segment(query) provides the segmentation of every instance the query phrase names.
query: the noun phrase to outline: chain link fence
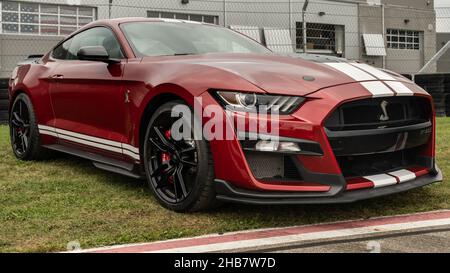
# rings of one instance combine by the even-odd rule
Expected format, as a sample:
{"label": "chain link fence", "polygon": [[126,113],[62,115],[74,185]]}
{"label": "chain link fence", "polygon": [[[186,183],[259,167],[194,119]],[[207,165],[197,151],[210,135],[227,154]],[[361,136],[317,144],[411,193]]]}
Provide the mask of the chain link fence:
{"label": "chain link fence", "polygon": [[[304,0],[151,0],[130,0],[126,1],[110,0],[69,0],[5,1],[1,0],[0,57],[1,70],[0,77],[6,77],[18,61],[26,55],[44,53],[65,36],[85,24],[97,19],[128,17],[148,17],[169,18],[198,21],[230,27],[251,37],[264,44],[275,52],[284,54],[304,52],[342,57],[353,60],[359,60],[380,67],[390,69],[403,74],[416,74],[450,38],[450,23],[445,30],[445,23],[436,24],[436,13],[439,20],[450,22],[450,8],[428,6],[420,0],[416,7],[405,7],[386,5],[371,5],[347,1],[310,0],[306,6]],[[424,73],[450,72],[450,52],[426,69]],[[448,31],[448,35],[436,32],[437,28],[442,32]]]}
{"label": "chain link fence", "polygon": [[422,72],[421,70],[450,39],[450,2],[435,0],[436,8],[431,1],[416,1],[408,2],[409,7],[397,5],[406,1],[390,0],[383,1],[386,5],[373,5],[350,0],[342,1],[310,0],[306,5],[304,0],[131,0],[124,1],[112,0],[46,0],[8,1],[0,0],[0,78],[8,78],[16,63],[31,54],[43,54],[64,37],[78,28],[94,20],[101,19],[127,17],[146,17],[169,18],[198,21],[229,27],[254,39],[280,54],[300,54],[304,53],[328,55],[361,61],[378,67],[392,70],[402,74],[413,75],[419,72],[427,74],[440,73],[440,80],[430,83],[429,90],[441,90],[443,105],[447,102],[445,93],[450,89],[450,79],[442,73],[450,73],[450,50],[431,63]]}

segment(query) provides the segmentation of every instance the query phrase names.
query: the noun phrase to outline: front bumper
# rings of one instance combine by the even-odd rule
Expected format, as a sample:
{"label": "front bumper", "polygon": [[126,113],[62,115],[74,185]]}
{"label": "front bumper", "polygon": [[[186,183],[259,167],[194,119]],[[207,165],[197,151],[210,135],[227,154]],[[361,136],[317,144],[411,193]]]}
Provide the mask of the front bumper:
{"label": "front bumper", "polygon": [[[304,204],[327,203],[346,203],[404,191],[443,180],[441,172],[434,168],[435,125],[434,120],[416,125],[410,125],[392,130],[383,126],[375,128],[351,128],[347,131],[338,129],[330,129],[330,124],[325,124],[342,105],[363,100],[373,100],[370,96],[364,95],[366,91],[358,83],[324,89],[307,97],[308,101],[297,111],[291,115],[280,117],[278,136],[288,141],[314,144],[321,148],[312,153],[310,149],[301,149],[302,153],[296,154],[270,154],[249,150],[250,146],[237,138],[229,140],[212,140],[210,144],[215,167],[217,198],[226,201],[255,204]],[[238,134],[262,134],[250,126],[252,118],[238,113],[232,118],[224,120],[226,130],[233,130]],[[242,118],[246,121],[244,130],[238,130],[235,123],[237,118]],[[207,92],[203,97],[203,102],[210,104],[218,104]],[[431,96],[415,92],[415,97],[425,98],[431,102]],[[266,117],[258,117],[259,121],[265,121]],[[367,109],[361,109],[362,114]],[[416,88],[411,84],[410,89]]]}
{"label": "front bumper", "polygon": [[261,205],[281,205],[304,204],[332,204],[351,203],[363,200],[384,196],[403,192],[438,182],[442,182],[443,178],[442,172],[436,165],[434,174],[429,174],[419,177],[412,181],[381,188],[364,189],[355,191],[345,191],[344,189],[335,195],[323,197],[308,197],[301,193],[283,192],[271,192],[253,191],[236,188],[226,181],[220,180],[215,180],[215,188],[218,200],[235,203]]}

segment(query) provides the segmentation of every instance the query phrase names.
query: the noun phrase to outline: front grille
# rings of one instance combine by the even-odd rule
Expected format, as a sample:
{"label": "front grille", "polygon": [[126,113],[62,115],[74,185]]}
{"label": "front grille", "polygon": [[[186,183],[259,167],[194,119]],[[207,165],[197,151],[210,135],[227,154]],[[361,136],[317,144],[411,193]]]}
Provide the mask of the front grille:
{"label": "front grille", "polygon": [[351,156],[338,156],[337,159],[343,173],[346,178],[367,176],[391,172],[400,169],[421,165],[420,159],[417,156],[419,149],[412,149],[410,150],[406,150],[387,153],[367,155]]}
{"label": "front grille", "polygon": [[390,98],[377,98],[354,101],[343,105],[336,110],[326,121],[325,126],[328,130],[334,131],[361,130],[383,128],[389,128],[405,126],[422,123],[430,120],[432,111],[430,102],[426,98],[412,97],[392,97]]}
{"label": "front grille", "polygon": [[325,123],[325,128],[331,147],[345,177],[364,176],[383,173],[405,167],[418,165],[422,162],[418,160],[432,137],[432,110],[430,102],[426,98],[412,97],[392,97],[390,98],[380,98],[356,101],[345,104],[338,108],[328,119]]}

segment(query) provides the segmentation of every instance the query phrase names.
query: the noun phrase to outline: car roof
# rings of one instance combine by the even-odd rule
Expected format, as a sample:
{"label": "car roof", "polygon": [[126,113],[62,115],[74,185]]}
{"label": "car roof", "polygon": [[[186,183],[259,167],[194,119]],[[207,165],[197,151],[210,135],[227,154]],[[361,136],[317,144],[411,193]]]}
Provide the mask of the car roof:
{"label": "car roof", "polygon": [[124,23],[135,22],[157,22],[178,23],[182,23],[203,24],[208,25],[219,26],[218,25],[193,21],[176,19],[164,18],[156,18],[136,17],[128,17],[124,18],[106,19],[95,21],[85,26],[89,27],[93,25],[104,25],[117,26]]}

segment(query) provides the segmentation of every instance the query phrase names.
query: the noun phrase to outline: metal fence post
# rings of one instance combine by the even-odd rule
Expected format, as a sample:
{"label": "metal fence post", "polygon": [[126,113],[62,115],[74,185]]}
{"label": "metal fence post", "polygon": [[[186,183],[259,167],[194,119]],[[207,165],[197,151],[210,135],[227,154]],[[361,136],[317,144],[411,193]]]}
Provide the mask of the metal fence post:
{"label": "metal fence post", "polygon": [[[382,22],[382,35],[385,45],[386,46],[387,46],[386,41],[386,31],[385,14],[385,4],[381,4]],[[386,56],[382,56],[382,68],[385,69],[386,69]]]}
{"label": "metal fence post", "polygon": [[226,7],[226,0],[223,0],[223,17],[224,15],[223,22],[225,28],[226,26],[226,22],[227,24],[226,19],[227,14]]}
{"label": "metal fence post", "polygon": [[305,13],[306,13],[309,2],[309,0],[305,0],[302,10],[302,14],[303,36],[303,49],[304,53],[307,53],[307,32],[306,28],[307,26]]}
{"label": "metal fence post", "polygon": [[113,0],[109,0],[108,11],[108,18],[111,19],[112,13]]}

